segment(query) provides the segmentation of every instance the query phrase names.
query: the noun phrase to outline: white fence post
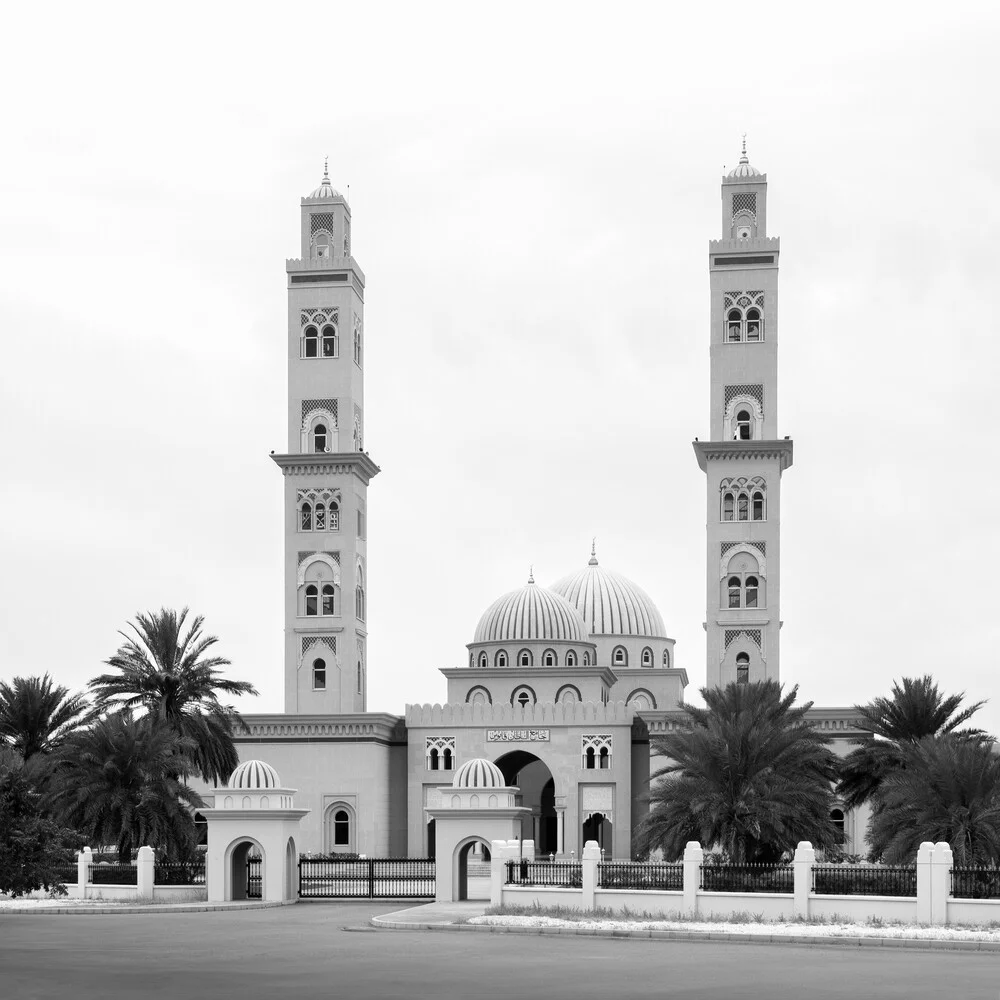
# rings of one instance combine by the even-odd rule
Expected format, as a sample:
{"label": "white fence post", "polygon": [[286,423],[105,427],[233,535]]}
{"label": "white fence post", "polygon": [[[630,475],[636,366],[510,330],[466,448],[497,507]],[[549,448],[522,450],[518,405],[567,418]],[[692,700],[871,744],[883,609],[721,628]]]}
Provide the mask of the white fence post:
{"label": "white fence post", "polygon": [[948,900],[951,894],[951,871],[954,861],[952,850],[947,842],[939,842],[934,846],[931,861],[931,908],[930,923],[937,925],[947,925],[947,910]]}
{"label": "white fence post", "polygon": [[917,879],[917,924],[932,924],[932,895],[931,870],[933,846],[932,842],[922,842],[919,848],[916,861]]}
{"label": "white fence post", "polygon": [[598,874],[598,864],[602,856],[597,841],[586,841],[582,854],[582,883],[583,891],[581,905],[582,910],[595,910],[595,892]]}
{"label": "white fence post", "polygon": [[502,892],[506,876],[506,866],[509,854],[506,840],[493,840],[491,844],[491,893],[490,897],[492,906],[500,906],[502,902]]}
{"label": "white fence post", "polygon": [[77,881],[79,892],[79,898],[83,899],[87,898],[87,886],[90,876],[90,867],[93,862],[93,855],[90,846],[85,846],[82,851],[78,853],[77,858],[78,871],[77,876]]}
{"label": "white fence post", "polygon": [[148,846],[141,846],[138,851],[136,863],[137,873],[137,898],[152,900],[154,895],[153,889],[154,885],[154,850]]}
{"label": "white fence post", "polygon": [[699,842],[693,841],[687,843],[683,857],[683,908],[686,915],[695,918],[698,914],[698,895],[701,884],[701,869],[704,859],[704,852]]}
{"label": "white fence post", "polygon": [[813,868],[816,858],[815,851],[810,842],[803,841],[798,843],[793,860],[794,886],[794,899],[793,908],[795,916],[807,920],[809,916],[809,899],[812,888]]}

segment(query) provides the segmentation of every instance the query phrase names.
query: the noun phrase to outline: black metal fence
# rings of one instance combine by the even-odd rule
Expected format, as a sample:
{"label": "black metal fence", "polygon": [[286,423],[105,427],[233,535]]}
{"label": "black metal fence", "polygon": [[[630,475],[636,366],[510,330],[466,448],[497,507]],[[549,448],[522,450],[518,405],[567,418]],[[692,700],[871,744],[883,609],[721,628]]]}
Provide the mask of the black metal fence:
{"label": "black metal fence", "polygon": [[299,862],[299,895],[304,898],[434,898],[436,866],[434,859],[353,859],[347,860],[302,858]]}
{"label": "black metal fence", "polygon": [[506,862],[506,885],[526,885],[582,888],[582,867],[581,863],[563,862],[536,862],[523,859],[511,859]]}
{"label": "black metal fence", "polygon": [[784,893],[792,894],[794,890],[794,871],[791,865],[775,865],[753,864],[741,865],[731,864],[701,865],[701,890],[706,891],[721,892]]}
{"label": "black metal fence", "polygon": [[199,862],[157,862],[154,866],[154,884],[158,886],[165,886],[169,885],[178,886],[205,885],[205,864],[203,860]]}
{"label": "black metal fence", "polygon": [[675,863],[650,863],[602,862],[598,865],[598,886],[602,888],[683,891],[683,865]]}
{"label": "black metal fence", "polygon": [[71,865],[63,865],[55,866],[52,870],[57,879],[61,883],[65,883],[76,884],[78,880],[78,866],[75,864]]}
{"label": "black metal fence", "polygon": [[259,856],[249,856],[247,860],[247,877],[245,895],[247,899],[262,899],[262,858]]}
{"label": "black metal fence", "polygon": [[951,896],[955,898],[974,899],[995,899],[1000,898],[1000,869],[992,867],[978,867],[967,866],[951,868],[952,884]]}
{"label": "black metal fence", "polygon": [[917,897],[917,875],[915,866],[851,865],[822,865],[813,867],[814,893],[828,895],[847,895]]}
{"label": "black metal fence", "polygon": [[97,885],[128,885],[135,886],[137,882],[137,864],[107,863],[96,863],[89,866],[89,883]]}

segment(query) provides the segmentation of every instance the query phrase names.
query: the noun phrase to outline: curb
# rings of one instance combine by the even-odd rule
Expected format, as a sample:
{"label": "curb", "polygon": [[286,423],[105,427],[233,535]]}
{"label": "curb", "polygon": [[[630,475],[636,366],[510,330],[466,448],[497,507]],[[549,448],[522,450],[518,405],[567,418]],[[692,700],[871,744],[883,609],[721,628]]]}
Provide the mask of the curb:
{"label": "curb", "polygon": [[786,944],[862,948],[898,948],[914,950],[942,950],[1000,952],[1000,942],[959,940],[926,940],[915,938],[907,938],[789,935],[773,935],[741,933],[701,932],[678,930],[634,930],[561,927],[522,927],[506,925],[487,925],[408,922],[372,917],[370,923],[378,929],[455,931],[553,936],[576,936],[627,939],[747,944]]}
{"label": "curb", "polygon": [[211,903],[161,904],[125,906],[107,905],[35,908],[29,907],[0,909],[0,920],[7,915],[29,915],[33,916],[62,915],[84,916],[89,915],[115,914],[119,915],[234,911],[266,909],[296,904],[299,900],[283,900],[281,901],[257,901],[226,903]]}

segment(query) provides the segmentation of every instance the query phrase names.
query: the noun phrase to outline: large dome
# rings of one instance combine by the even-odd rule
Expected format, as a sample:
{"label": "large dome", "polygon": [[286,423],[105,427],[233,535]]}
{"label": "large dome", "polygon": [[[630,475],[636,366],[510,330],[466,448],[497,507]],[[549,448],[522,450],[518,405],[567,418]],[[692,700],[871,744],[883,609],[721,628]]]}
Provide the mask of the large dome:
{"label": "large dome", "polygon": [[497,766],[487,759],[477,758],[468,761],[458,770],[453,779],[452,785],[456,788],[499,788],[506,787],[506,782],[503,774]]}
{"label": "large dome", "polygon": [[256,790],[280,787],[280,778],[274,768],[265,762],[257,760],[248,760],[237,767],[229,778],[228,787],[234,789]]}
{"label": "large dome", "polygon": [[666,637],[665,627],[660,613],[650,598],[639,586],[622,576],[600,567],[593,551],[587,567],[558,581],[549,589],[568,601],[582,616],[591,635]]}
{"label": "large dome", "polygon": [[526,586],[502,596],[489,607],[479,620],[473,643],[542,640],[587,642],[587,632],[585,624],[577,611],[560,596],[535,584],[532,577]]}

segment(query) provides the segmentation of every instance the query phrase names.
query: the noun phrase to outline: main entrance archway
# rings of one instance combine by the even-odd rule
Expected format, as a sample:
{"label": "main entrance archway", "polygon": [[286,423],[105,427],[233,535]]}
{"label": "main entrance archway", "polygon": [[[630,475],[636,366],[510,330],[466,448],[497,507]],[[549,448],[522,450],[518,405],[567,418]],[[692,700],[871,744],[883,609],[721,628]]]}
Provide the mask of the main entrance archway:
{"label": "main entrance archway", "polygon": [[552,854],[559,853],[557,814],[555,808],[555,788],[553,776],[548,766],[537,756],[525,750],[516,750],[503,755],[494,762],[503,773],[506,784],[520,788],[517,803],[531,810],[531,817],[525,816],[521,823],[521,840],[534,840],[536,854]]}

